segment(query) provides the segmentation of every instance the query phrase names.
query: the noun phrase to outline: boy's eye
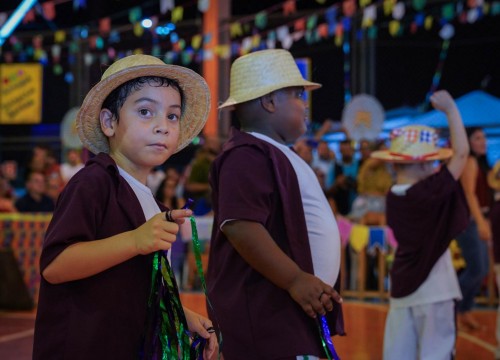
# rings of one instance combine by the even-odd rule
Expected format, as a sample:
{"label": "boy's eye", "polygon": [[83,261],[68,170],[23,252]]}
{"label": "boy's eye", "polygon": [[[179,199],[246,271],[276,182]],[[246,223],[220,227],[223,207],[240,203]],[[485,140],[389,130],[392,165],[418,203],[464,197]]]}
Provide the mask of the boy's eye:
{"label": "boy's eye", "polygon": [[305,97],[305,89],[301,88],[303,89],[300,89],[296,90],[295,95],[297,98],[304,99]]}
{"label": "boy's eye", "polygon": [[146,116],[150,114],[150,111],[147,109],[140,109],[139,112],[142,116]]}
{"label": "boy's eye", "polygon": [[179,115],[175,114],[169,114],[167,117],[169,120],[178,121],[180,117]]}

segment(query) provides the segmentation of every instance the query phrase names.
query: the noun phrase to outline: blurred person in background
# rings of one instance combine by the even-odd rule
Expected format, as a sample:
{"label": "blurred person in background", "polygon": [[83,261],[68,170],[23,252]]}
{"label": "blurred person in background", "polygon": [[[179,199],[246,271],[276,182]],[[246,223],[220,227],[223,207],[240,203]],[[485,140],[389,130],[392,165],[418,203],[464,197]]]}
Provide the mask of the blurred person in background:
{"label": "blurred person in background", "polygon": [[17,210],[14,204],[14,193],[12,187],[10,186],[8,178],[7,179],[4,175],[0,170],[0,213],[7,213],[16,212]]}
{"label": "blurred person in background", "polygon": [[221,150],[221,146],[219,138],[215,136],[207,136],[204,140],[202,145],[196,153],[189,167],[189,174],[184,186],[185,192],[184,197],[194,199],[194,205],[192,209],[194,214],[199,216],[208,214],[212,210],[211,197],[211,190],[208,179],[210,166]]}
{"label": "blurred person in background", "polygon": [[[176,194],[176,190],[179,179],[179,175],[175,169],[171,168],[169,172],[170,176],[167,175],[160,183],[156,192],[155,197],[169,209],[181,209],[185,204],[184,198],[179,198]],[[184,262],[186,257],[187,245],[181,238],[181,230],[177,234],[176,240],[172,243],[171,250],[171,266],[179,285],[184,284]],[[190,226],[189,221],[179,226]]]}
{"label": "blurred person in background", "polygon": [[62,180],[65,185],[73,175],[77,172],[84,167],[84,165],[81,156],[81,152],[77,149],[69,149],[66,153],[66,160],[60,166],[60,171]]}
{"label": "blurred person in background", "polygon": [[487,182],[487,174],[490,169],[486,157],[487,147],[485,134],[482,128],[470,127],[466,129],[470,149],[470,153],[460,180],[463,188],[471,215],[471,220],[464,232],[456,238],[467,266],[459,273],[459,281],[463,297],[457,308],[458,313],[457,318],[458,327],[462,330],[476,330],[480,328],[480,324],[473,318],[470,312],[474,305],[474,298],[479,292],[483,281],[489,270],[488,244],[492,238],[491,228],[488,219],[488,215],[493,199],[493,193]]}
{"label": "blurred person in background", "polygon": [[46,179],[43,173],[39,171],[31,171],[28,175],[26,181],[26,194],[21,197],[15,202],[15,206],[19,212],[51,212],[54,210],[55,204],[52,198],[46,195]]}
{"label": "blurred person in background", "polygon": [[332,189],[334,199],[339,213],[345,216],[350,213],[352,204],[357,195],[357,180],[359,165],[359,161],[354,157],[355,151],[350,139],[347,139],[340,142],[339,150],[341,155],[341,159],[338,159],[338,163],[341,169],[341,173],[335,177],[335,182]]}

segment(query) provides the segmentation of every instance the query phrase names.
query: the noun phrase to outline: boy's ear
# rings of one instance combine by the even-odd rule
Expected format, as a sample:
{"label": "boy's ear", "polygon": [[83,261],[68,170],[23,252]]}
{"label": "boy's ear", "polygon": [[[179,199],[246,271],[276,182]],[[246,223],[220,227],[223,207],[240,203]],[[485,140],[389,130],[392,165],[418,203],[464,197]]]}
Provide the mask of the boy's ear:
{"label": "boy's ear", "polygon": [[261,97],[260,100],[261,105],[266,111],[271,113],[275,112],[276,106],[276,102],[275,95],[274,93],[270,93]]}
{"label": "boy's ear", "polygon": [[102,132],[108,137],[110,137],[114,135],[115,129],[115,122],[113,119],[113,115],[110,110],[103,108],[100,112],[99,117],[100,115],[100,124]]}

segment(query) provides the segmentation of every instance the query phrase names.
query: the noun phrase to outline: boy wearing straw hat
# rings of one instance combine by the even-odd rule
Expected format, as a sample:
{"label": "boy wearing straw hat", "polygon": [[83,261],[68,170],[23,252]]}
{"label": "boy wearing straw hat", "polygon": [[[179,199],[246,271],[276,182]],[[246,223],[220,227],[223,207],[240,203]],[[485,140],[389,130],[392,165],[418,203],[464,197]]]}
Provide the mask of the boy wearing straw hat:
{"label": "boy wearing straw hat", "polygon": [[333,346],[328,335],[329,346],[326,350],[316,320],[327,314],[331,325],[331,335],[344,333],[340,306],[341,298],[333,288],[337,282],[340,264],[340,240],[334,216],[313,170],[288,146],[306,132],[306,105],[303,97],[304,91],[317,89],[322,85],[304,80],[291,54],[285,50],[262,50],[237,58],[231,67],[230,96],[219,108],[233,107],[242,129],[233,128],[222,152],[212,165],[210,177],[214,210],[214,222],[207,274],[208,293],[213,309],[209,309],[210,318],[218,320],[223,338],[223,354],[226,360],[294,359],[326,357],[325,350],[331,353]]}
{"label": "boy wearing straw hat", "polygon": [[[392,131],[390,149],[371,153],[372,157],[393,163],[396,173],[396,183],[388,193],[386,207],[387,222],[394,232],[398,245],[391,273],[390,306],[385,326],[384,345],[384,360],[401,359],[453,359],[456,336],[455,315],[455,301],[462,297],[448,248],[450,241],[464,229],[468,222],[468,210],[463,191],[458,180],[466,162],[469,150],[465,131],[458,109],[447,91],[438,91],[429,99],[435,108],[446,113],[451,137],[452,149],[437,148],[437,135],[434,129],[426,126],[411,125]],[[448,160],[447,163],[437,170],[434,164],[439,160]]]}
{"label": "boy wearing straw hat", "polygon": [[[189,333],[176,332],[176,328],[186,328],[208,340],[204,355],[208,359],[217,349],[216,336],[207,331],[212,325],[210,320],[174,304],[179,298],[175,281],[169,274],[165,278],[169,287],[152,289],[153,260],[160,254],[166,255],[176,237],[179,225],[191,214],[190,210],[169,210],[155,200],[151,192],[146,186],[146,180],[151,169],[163,163],[173,154],[186,147],[204,126],[209,108],[209,90],[203,78],[187,68],[165,64],[157,58],[146,55],[132,55],[117,61],[106,70],[99,83],[89,91],[77,116],[77,126],[83,145],[96,155],[67,184],[60,196],[44,241],[40,262],[42,278],[35,329],[33,359],[150,359],[189,350]],[[178,319],[172,319],[154,307],[160,303]],[[163,319],[161,330],[146,327],[146,323],[156,325]],[[163,261],[160,271],[169,271],[168,261]],[[175,347],[165,346],[164,337]]]}

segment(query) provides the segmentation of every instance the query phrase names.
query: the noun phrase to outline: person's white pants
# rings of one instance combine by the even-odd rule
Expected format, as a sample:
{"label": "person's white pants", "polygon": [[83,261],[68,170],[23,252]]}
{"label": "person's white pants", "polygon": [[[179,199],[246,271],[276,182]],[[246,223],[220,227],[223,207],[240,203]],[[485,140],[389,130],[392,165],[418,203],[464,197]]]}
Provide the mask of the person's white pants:
{"label": "person's white pants", "polygon": [[453,358],[455,350],[456,332],[455,309],[455,304],[454,300],[445,301],[416,306],[396,308],[390,308],[386,321],[384,337],[383,356],[383,360],[448,360]]}

